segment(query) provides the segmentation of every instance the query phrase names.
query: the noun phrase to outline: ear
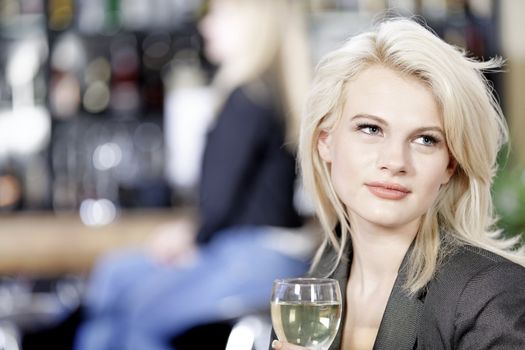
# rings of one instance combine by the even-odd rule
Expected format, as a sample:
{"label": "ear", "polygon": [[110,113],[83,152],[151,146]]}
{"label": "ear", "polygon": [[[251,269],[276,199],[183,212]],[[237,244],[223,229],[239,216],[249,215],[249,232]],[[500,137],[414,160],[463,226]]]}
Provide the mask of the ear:
{"label": "ear", "polygon": [[332,161],[331,148],[331,140],[332,142],[331,136],[329,132],[325,130],[321,130],[318,140],[317,144],[317,148],[320,156],[325,162],[329,163]]}
{"label": "ear", "polygon": [[451,155],[450,158],[449,163],[448,165],[445,172],[443,182],[442,180],[442,185],[447,184],[452,176],[455,172],[457,167],[457,161]]}

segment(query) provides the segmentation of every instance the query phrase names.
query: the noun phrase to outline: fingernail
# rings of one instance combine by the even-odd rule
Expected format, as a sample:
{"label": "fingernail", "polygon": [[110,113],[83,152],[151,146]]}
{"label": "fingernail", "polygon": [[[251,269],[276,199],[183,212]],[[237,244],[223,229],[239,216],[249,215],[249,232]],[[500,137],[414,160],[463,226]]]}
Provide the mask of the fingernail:
{"label": "fingernail", "polygon": [[281,342],[277,340],[273,340],[271,346],[272,344],[272,348],[277,350],[281,349],[282,345],[282,343]]}

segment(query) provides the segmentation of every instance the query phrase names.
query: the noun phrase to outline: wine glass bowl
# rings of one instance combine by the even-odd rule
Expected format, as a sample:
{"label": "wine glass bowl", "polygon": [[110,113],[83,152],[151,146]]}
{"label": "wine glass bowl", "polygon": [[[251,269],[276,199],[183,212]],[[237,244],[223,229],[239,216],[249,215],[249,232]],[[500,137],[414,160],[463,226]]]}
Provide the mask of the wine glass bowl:
{"label": "wine glass bowl", "polygon": [[341,319],[342,307],[340,287],[337,280],[325,278],[293,278],[274,281],[272,290],[271,307],[272,324],[279,340],[314,350],[325,350],[329,348],[337,333]]}

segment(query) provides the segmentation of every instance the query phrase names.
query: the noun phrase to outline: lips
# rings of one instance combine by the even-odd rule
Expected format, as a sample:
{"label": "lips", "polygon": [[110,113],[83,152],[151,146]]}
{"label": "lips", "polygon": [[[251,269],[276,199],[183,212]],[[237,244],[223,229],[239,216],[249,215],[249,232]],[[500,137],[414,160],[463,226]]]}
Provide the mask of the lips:
{"label": "lips", "polygon": [[382,199],[393,200],[400,200],[406,197],[406,196],[412,192],[407,188],[401,185],[393,183],[381,182],[371,182],[365,184],[369,191],[376,196]]}

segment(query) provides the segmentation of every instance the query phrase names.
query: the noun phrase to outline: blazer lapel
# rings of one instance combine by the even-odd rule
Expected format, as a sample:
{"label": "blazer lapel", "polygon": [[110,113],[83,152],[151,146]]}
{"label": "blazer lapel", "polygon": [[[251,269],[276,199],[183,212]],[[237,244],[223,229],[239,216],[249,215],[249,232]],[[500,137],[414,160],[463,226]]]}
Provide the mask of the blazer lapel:
{"label": "blazer lapel", "polygon": [[411,246],[404,258],[402,263],[387,304],[378,332],[373,350],[385,350],[389,349],[404,350],[410,350],[415,349],[419,324],[423,311],[423,303],[420,299],[420,294],[409,297],[402,287],[406,280],[407,266],[406,266],[409,254],[413,246]]}

